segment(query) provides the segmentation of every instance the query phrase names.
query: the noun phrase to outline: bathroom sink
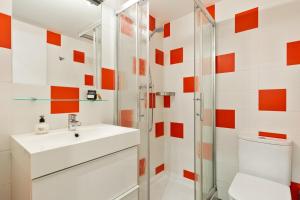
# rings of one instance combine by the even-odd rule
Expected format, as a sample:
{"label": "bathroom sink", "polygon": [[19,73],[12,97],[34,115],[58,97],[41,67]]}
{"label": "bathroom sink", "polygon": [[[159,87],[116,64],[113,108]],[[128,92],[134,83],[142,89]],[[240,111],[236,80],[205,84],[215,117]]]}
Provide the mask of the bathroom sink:
{"label": "bathroom sink", "polygon": [[[66,130],[68,129],[53,130],[44,135],[38,135],[34,133],[15,135],[12,136],[12,142],[11,142],[13,154],[20,157],[24,157],[24,162],[30,162],[31,170],[31,179],[38,178],[85,162],[89,161],[138,145],[140,142],[140,134],[139,130],[135,129],[103,124],[79,127],[76,132]],[[77,138],[74,134],[78,133]]]}

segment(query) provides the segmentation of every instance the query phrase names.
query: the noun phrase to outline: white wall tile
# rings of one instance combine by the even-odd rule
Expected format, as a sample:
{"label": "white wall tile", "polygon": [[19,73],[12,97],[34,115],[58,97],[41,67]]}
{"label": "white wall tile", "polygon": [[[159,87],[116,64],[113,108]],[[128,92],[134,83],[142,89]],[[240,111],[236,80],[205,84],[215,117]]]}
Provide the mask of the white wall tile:
{"label": "white wall tile", "polygon": [[[66,36],[62,35],[62,46],[60,47],[52,45],[47,45],[47,62],[48,70],[47,74],[48,78],[48,84],[53,85],[65,86],[78,87],[84,85],[84,74],[90,74],[95,75],[96,70],[93,64],[93,47],[92,43],[88,41],[84,41],[76,39]],[[73,51],[75,50],[80,51],[85,53],[85,63],[79,63],[73,61]],[[63,57],[65,59],[60,61],[59,57]]]}
{"label": "white wall tile", "polygon": [[0,48],[0,66],[1,64],[0,71],[0,82],[8,82],[6,83],[12,82],[12,60],[11,55],[12,57],[12,49]]}
{"label": "white wall tile", "polygon": [[5,185],[0,185],[0,199],[3,200],[10,200],[11,198],[11,185],[9,184],[3,184]]}
{"label": "white wall tile", "polygon": [[258,126],[259,128],[268,130],[269,129],[277,130],[298,129],[299,127],[300,112],[281,112],[263,111],[258,113],[257,120]]}
{"label": "white wall tile", "polygon": [[231,73],[229,73],[217,74],[216,79],[216,89],[218,95],[218,92],[240,92],[251,91],[253,92],[257,90],[258,84],[258,74],[256,70],[248,70],[246,71],[242,71]]}
{"label": "white wall tile", "polygon": [[11,135],[13,128],[12,117],[13,113],[12,106],[12,89],[11,84],[5,83],[0,83],[0,92],[1,90],[0,97],[0,102],[1,106],[0,119],[1,123],[0,128],[0,151],[8,150],[10,148],[9,137]]}
{"label": "white wall tile", "polygon": [[299,158],[300,151],[300,129],[296,130],[291,130],[287,131],[288,137],[290,139],[293,141],[293,147],[292,172],[292,181],[297,182],[295,183],[300,183],[300,156]]}
{"label": "white wall tile", "polygon": [[4,151],[0,152],[0,185],[4,185],[10,183],[11,173],[11,152],[9,151]]}
{"label": "white wall tile", "polygon": [[[236,129],[225,129],[217,128],[217,173],[219,198],[228,199],[227,191],[237,169],[237,157],[238,147],[232,143],[237,144],[238,139],[233,137],[233,133],[254,136],[260,131],[288,134],[288,138],[292,140],[294,145],[293,152],[293,181],[299,182],[299,140],[299,100],[300,96],[299,89],[300,82],[299,73],[300,69],[298,65],[290,66],[286,66],[286,43],[299,40],[300,28],[294,26],[295,22],[299,17],[299,9],[300,3],[296,1],[260,1],[242,2],[233,7],[231,0],[226,0],[216,4],[217,17],[226,17],[218,20],[225,20],[217,24],[217,50],[218,54],[236,52],[236,71],[233,73],[217,74],[217,108],[230,109],[235,109],[236,113]],[[258,111],[258,89],[287,89],[287,112]],[[235,34],[234,31],[234,14],[259,6],[259,28]]]}
{"label": "white wall tile", "polygon": [[[242,0],[238,3],[234,0],[224,0],[217,3],[216,4],[216,9],[220,12],[216,12],[216,18],[217,22],[222,21],[233,18],[236,13],[242,12],[253,8],[258,7],[262,9],[266,9],[270,8],[294,1],[295,0],[276,0],[268,1],[254,0],[252,1]],[[234,5],[236,6],[231,6]]]}
{"label": "white wall tile", "polygon": [[12,0],[2,0],[0,6],[0,12],[5,14],[10,15],[12,14]]}
{"label": "white wall tile", "polygon": [[13,19],[12,23],[13,31],[12,37],[13,65],[13,79],[14,83],[18,83],[38,85],[47,85],[47,48],[46,37],[47,31],[43,28],[38,27],[18,20]]}
{"label": "white wall tile", "polygon": [[222,181],[217,181],[218,194],[218,198],[224,200],[229,200],[229,198],[228,191],[231,183],[230,182]]}
{"label": "white wall tile", "polygon": [[235,52],[235,48],[237,41],[235,40],[234,25],[234,20],[225,20],[227,21],[220,22],[216,24],[216,37],[217,41],[216,48],[216,55],[226,54],[228,53]]}
{"label": "white wall tile", "polygon": [[227,129],[217,128],[216,137],[217,141],[216,145],[216,149],[217,159],[216,157],[217,177],[218,197],[224,200],[224,199],[228,199],[228,190],[231,183],[234,177],[238,171],[238,135],[236,130],[232,129]]}

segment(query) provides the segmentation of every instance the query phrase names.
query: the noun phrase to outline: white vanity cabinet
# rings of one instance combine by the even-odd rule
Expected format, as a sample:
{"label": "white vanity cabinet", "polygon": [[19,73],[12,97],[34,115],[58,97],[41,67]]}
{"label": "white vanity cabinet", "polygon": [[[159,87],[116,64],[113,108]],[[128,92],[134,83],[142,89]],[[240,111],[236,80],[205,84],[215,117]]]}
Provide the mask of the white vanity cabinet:
{"label": "white vanity cabinet", "polygon": [[[122,128],[123,132],[95,139],[88,140],[82,139],[82,141],[75,139],[75,144],[63,146],[52,148],[48,148],[40,140],[51,140],[50,137],[33,135],[13,136],[12,141],[12,171],[13,175],[12,196],[12,200],[138,200],[138,151],[137,146],[139,143],[139,131],[135,129]],[[40,151],[34,151],[34,149],[26,149],[28,137],[40,137],[39,143]],[[115,127],[110,125],[112,129]],[[116,129],[120,130],[120,126]],[[62,163],[55,163],[61,161]]]}
{"label": "white vanity cabinet", "polygon": [[137,148],[135,147],[91,161],[43,177],[32,180],[32,200],[86,200],[100,200],[98,199],[108,200],[113,199],[121,195],[137,185]]}

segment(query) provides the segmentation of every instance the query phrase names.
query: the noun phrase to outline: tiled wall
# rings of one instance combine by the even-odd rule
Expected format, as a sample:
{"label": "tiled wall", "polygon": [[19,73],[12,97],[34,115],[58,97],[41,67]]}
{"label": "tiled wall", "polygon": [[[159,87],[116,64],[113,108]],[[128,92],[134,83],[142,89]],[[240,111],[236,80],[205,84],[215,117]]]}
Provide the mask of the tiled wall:
{"label": "tiled wall", "polygon": [[[165,149],[165,138],[166,134],[165,129],[166,123],[164,122],[164,118],[163,114],[164,110],[164,99],[160,96],[152,95],[154,102],[149,104],[152,104],[154,117],[153,120],[153,128],[150,134],[150,171],[151,179],[153,180],[156,174],[162,174],[166,168],[164,164],[165,158],[165,154],[163,153]],[[150,65],[151,75],[153,83],[153,92],[158,92],[164,90],[164,67],[163,69],[164,61],[163,42],[163,38],[162,33],[155,33],[150,40]],[[150,15],[150,31],[152,31],[156,28],[163,26],[163,23],[158,19]],[[155,101],[155,106],[153,105]]]}
{"label": "tiled wall", "polygon": [[151,161],[150,170],[153,178],[168,175],[176,180],[184,183],[190,187],[193,187],[195,177],[194,172],[194,120],[193,116],[194,112],[193,105],[194,79],[194,43],[193,20],[194,14],[192,13],[172,21],[164,23],[160,23],[159,19],[152,17],[150,19],[152,25],[152,29],[161,27],[165,28],[163,33],[156,33],[150,41],[150,52],[152,76],[154,80],[154,92],[175,92],[175,96],[156,96],[156,106],[154,110],[155,115],[154,120],[154,129],[151,135],[150,149]]}
{"label": "tiled wall", "polygon": [[[80,44],[80,42],[66,36],[45,31],[45,36],[44,41],[52,57],[57,59],[58,54],[64,56],[66,64],[69,67],[68,72],[73,73],[73,78],[56,68],[51,68],[50,79],[49,85],[42,86],[23,84],[15,84],[12,80],[12,58],[13,54],[12,49],[12,34],[13,30],[11,14],[12,15],[11,0],[2,0],[0,4],[0,101],[1,106],[0,121],[0,200],[10,200],[10,151],[9,136],[13,134],[27,133],[33,131],[39,115],[44,114],[51,129],[64,128],[67,126],[67,112],[77,112],[79,120],[85,125],[100,123],[113,123],[113,94],[114,64],[114,42],[115,28],[113,16],[113,12],[107,8],[103,9],[104,24],[103,25],[103,34],[106,38],[103,42],[103,58],[102,63],[104,67],[102,81],[102,89],[99,90],[103,99],[108,100],[107,102],[83,102],[79,103],[69,102],[64,105],[57,105],[57,102],[36,102],[14,101],[13,98],[18,97],[26,97],[49,98],[51,97],[60,98],[72,97],[85,99],[86,90],[95,88],[96,83],[94,74],[90,64],[91,56],[90,52]],[[54,63],[54,59],[51,59],[52,63],[47,64],[56,67],[59,63]]]}
{"label": "tiled wall", "polygon": [[0,130],[0,199],[10,200],[10,161],[9,142],[7,136],[9,130],[11,130],[11,122],[12,118],[11,114],[11,103],[10,98],[6,96],[10,94],[10,89],[12,77],[11,54],[12,56],[11,45],[11,12],[12,8],[11,5],[11,1],[6,0],[0,3],[0,9],[0,61],[1,65],[0,70],[0,86],[1,94],[0,98],[1,108],[0,119],[1,123]]}
{"label": "tiled wall", "polygon": [[292,0],[256,1],[241,1],[225,0],[215,4],[215,13],[217,22],[217,33],[216,37],[217,43],[216,71],[217,91],[217,159],[217,180],[219,195],[224,200],[228,199],[227,191],[238,169],[238,135],[242,134],[253,135],[263,135],[268,137],[285,138],[291,139],[294,145],[293,150],[292,175],[294,199],[298,199],[296,194],[299,187],[300,179],[300,127],[299,123],[300,115],[300,41],[300,29],[298,25],[300,17],[300,2]]}
{"label": "tiled wall", "polygon": [[[228,189],[238,169],[238,134],[260,135],[293,140],[294,144],[293,153],[292,191],[294,199],[297,199],[300,180],[300,162],[299,158],[300,150],[299,123],[300,115],[298,103],[300,96],[298,85],[300,81],[299,75],[300,57],[299,51],[300,29],[296,26],[300,7],[299,1],[286,0],[238,2],[231,0],[223,0],[207,9],[217,21],[217,55],[216,59],[217,99],[216,123],[217,127],[217,182],[220,198],[228,200]],[[163,90],[168,91],[176,91],[176,97],[165,97],[165,104],[163,121],[156,121],[156,136],[165,138],[165,146],[159,150],[164,152],[164,160],[151,167],[152,172],[165,172],[173,174],[178,177],[188,177],[186,171],[193,171],[193,161],[191,145],[193,140],[192,136],[192,108],[188,102],[192,98],[188,92],[193,92],[194,88],[189,84],[193,78],[193,60],[192,37],[193,23],[192,14],[165,24],[166,30],[163,36],[163,47],[158,47],[151,53],[155,55],[156,68],[163,68]],[[154,144],[160,140],[153,140]]]}
{"label": "tiled wall", "polygon": [[175,96],[170,98],[170,107],[164,109],[164,116],[166,135],[166,167],[170,175],[175,177],[181,181],[186,183],[191,186],[193,184],[194,160],[194,110],[193,101],[195,88],[194,87],[194,28],[194,13],[189,13],[189,14],[165,24],[165,31],[163,44],[165,60],[163,68],[164,70],[164,90],[166,91],[175,92]]}

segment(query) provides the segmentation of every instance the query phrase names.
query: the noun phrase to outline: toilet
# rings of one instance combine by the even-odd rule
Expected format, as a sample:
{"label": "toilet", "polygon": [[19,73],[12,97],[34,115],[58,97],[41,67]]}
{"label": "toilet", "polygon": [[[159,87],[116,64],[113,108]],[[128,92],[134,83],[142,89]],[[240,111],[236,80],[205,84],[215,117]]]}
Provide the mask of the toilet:
{"label": "toilet", "polygon": [[280,139],[272,139],[256,136],[258,137],[239,136],[239,171],[236,175],[228,191],[230,200],[291,200],[290,185],[291,177],[292,141]]}

